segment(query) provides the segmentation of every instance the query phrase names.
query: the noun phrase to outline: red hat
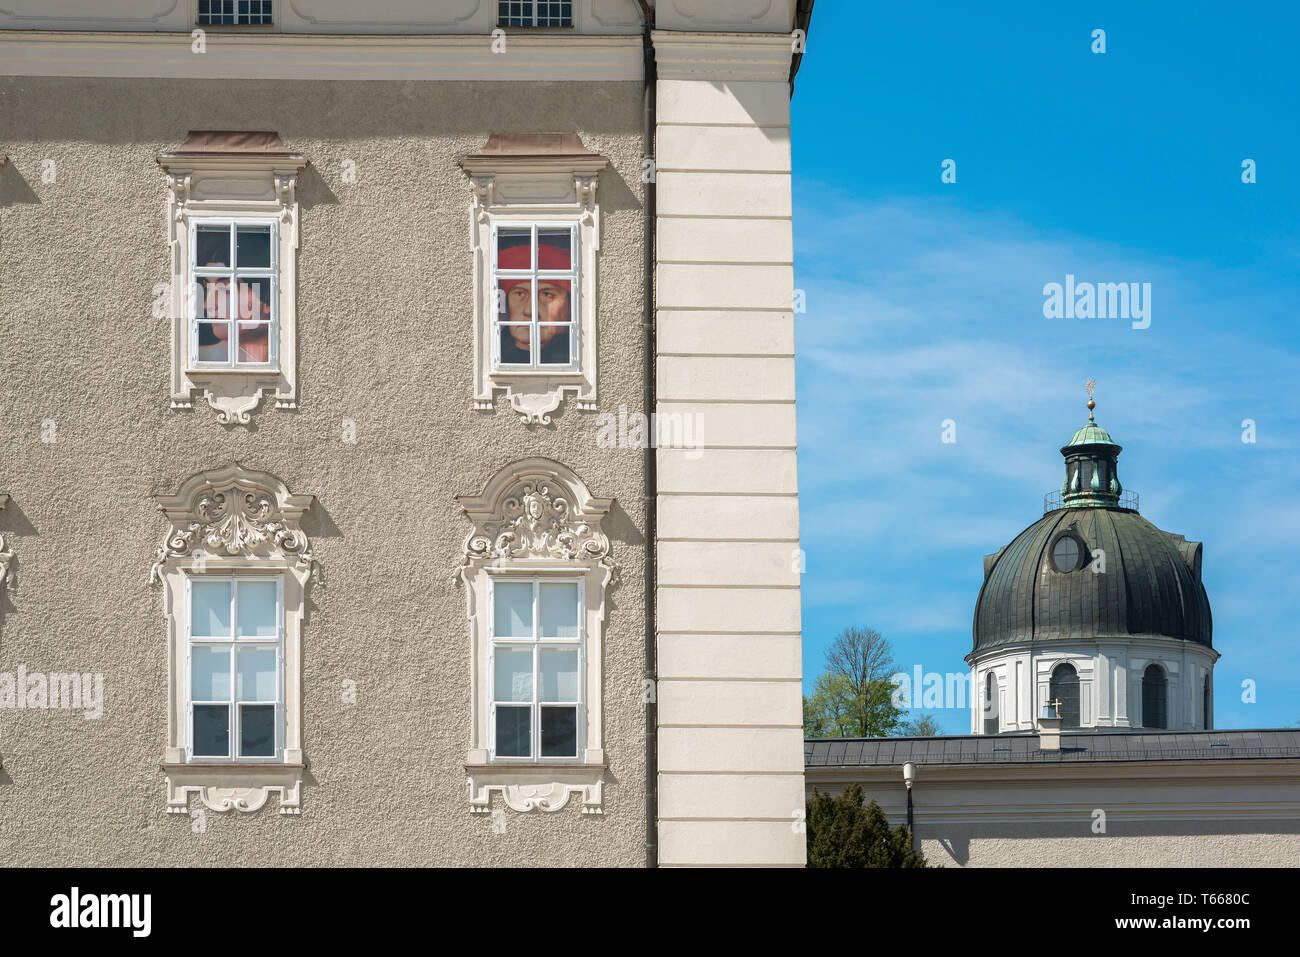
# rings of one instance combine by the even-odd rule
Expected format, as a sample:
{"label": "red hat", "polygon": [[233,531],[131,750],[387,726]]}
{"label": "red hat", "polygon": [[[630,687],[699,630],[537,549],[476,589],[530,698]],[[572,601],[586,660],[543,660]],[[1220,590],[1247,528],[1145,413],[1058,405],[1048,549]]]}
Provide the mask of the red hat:
{"label": "red hat", "polygon": [[[571,268],[569,250],[551,245],[539,243],[537,247],[538,265],[539,270],[567,270]],[[498,252],[498,269],[530,269],[532,265],[529,245],[519,245]],[[499,280],[501,289],[508,294],[514,286],[531,281],[523,278],[503,279]],[[544,281],[563,288],[566,292],[570,292],[570,281],[566,279],[554,279],[546,277],[539,277],[539,281]]]}

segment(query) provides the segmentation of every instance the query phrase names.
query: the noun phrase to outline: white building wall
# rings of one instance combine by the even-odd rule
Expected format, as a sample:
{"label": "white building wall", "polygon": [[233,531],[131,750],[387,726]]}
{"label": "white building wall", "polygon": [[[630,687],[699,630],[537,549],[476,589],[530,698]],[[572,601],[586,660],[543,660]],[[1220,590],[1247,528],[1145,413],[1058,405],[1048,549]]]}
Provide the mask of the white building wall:
{"label": "white building wall", "polygon": [[1202,683],[1211,672],[1219,653],[1196,643],[1166,639],[1133,639],[1121,641],[1075,642],[1053,641],[1032,645],[998,647],[967,658],[972,667],[972,680],[979,693],[972,701],[972,733],[983,733],[983,705],[986,674],[994,673],[1001,693],[999,732],[1034,731],[1043,705],[1048,699],[1052,671],[1064,661],[1075,666],[1080,679],[1080,722],[1082,727],[1140,729],[1142,720],[1142,679],[1147,666],[1156,662],[1166,673],[1167,730],[1204,730]]}
{"label": "white building wall", "polygon": [[[702,449],[658,449],[658,513],[659,862],[663,865],[801,865],[805,862],[802,730],[798,524],[793,339],[789,76],[792,52],[790,35],[677,32],[702,26],[672,22],[676,30],[654,32],[658,71],[657,124],[657,413],[695,413],[702,428]],[[717,5],[715,17],[738,17],[730,30],[755,30],[738,5]]]}

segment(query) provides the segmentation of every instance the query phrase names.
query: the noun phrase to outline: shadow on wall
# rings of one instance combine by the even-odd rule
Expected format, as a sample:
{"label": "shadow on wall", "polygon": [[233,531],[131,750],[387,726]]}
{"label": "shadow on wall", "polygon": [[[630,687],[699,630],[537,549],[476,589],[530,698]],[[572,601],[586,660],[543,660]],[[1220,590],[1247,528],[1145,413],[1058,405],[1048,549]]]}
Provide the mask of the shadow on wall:
{"label": "shadow on wall", "polygon": [[10,160],[0,165],[0,207],[40,203],[40,199]]}
{"label": "shadow on wall", "polygon": [[[978,854],[975,866],[1111,866],[1125,864],[1140,866],[1145,861],[1108,859],[1104,853],[1095,857],[1078,853],[1083,847],[1072,842],[1104,841],[1108,838],[1179,838],[1195,841],[1199,850],[1187,856],[1205,859],[1187,863],[1211,866],[1253,865],[1266,867],[1269,862],[1259,861],[1257,845],[1243,846],[1240,854],[1228,859],[1215,859],[1213,847],[1197,838],[1229,838],[1254,835],[1267,836],[1300,835],[1300,819],[1278,819],[1249,822],[1220,820],[1202,821],[1128,821],[1109,819],[1104,835],[1092,833],[1092,816],[1086,813],[1081,820],[1054,822],[1001,822],[985,824],[916,824],[917,837],[931,864],[965,866],[970,865],[972,842],[997,842],[1004,846],[994,855]],[[1030,842],[1067,840],[1072,841],[1070,845],[1045,846]],[[1126,848],[1116,846],[1112,853],[1121,856],[1132,853],[1133,844]],[[1027,841],[1022,852],[1013,845],[1007,850],[1006,843]],[[935,843],[943,850],[935,854]]]}
{"label": "shadow on wall", "polygon": [[788,128],[781,126],[771,126],[771,118],[770,99],[773,94],[771,83],[754,83],[740,82],[736,83],[716,82],[711,85],[731,98],[740,106],[746,115],[762,132],[770,140],[782,140],[788,137]]}

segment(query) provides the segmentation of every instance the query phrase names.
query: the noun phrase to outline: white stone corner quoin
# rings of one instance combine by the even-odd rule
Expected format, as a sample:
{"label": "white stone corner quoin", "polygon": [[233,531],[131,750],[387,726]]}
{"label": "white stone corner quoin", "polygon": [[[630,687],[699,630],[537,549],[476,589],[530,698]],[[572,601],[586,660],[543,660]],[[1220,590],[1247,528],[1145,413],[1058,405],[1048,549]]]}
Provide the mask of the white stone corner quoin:
{"label": "white stone corner quoin", "polygon": [[[13,564],[15,557],[14,551],[6,546],[4,535],[0,533],[0,590],[15,591],[17,586],[16,576],[13,570]],[[10,496],[5,493],[0,493],[0,511],[3,511],[10,501]]]}
{"label": "white stone corner quoin", "polygon": [[[247,468],[236,462],[222,468],[200,472],[185,480],[174,495],[158,495],[155,499],[169,526],[155,552],[149,581],[162,585],[168,636],[168,728],[163,760],[169,813],[186,814],[191,793],[210,810],[251,812],[262,808],[273,791],[279,795],[279,812],[292,815],[300,814],[300,792],[303,769],[301,685],[302,627],[307,587],[313,582],[323,583],[322,572],[299,522],[314,501],[313,495],[293,494],[275,475]],[[283,580],[282,654],[283,658],[283,746],[276,761],[216,761],[187,757],[188,719],[186,669],[187,655],[186,588],[188,580],[206,575],[267,577]]]}
{"label": "white stone corner quoin", "polygon": [[[262,131],[192,131],[179,149],[155,157],[167,177],[167,238],[171,254],[167,316],[171,333],[170,405],[174,409],[191,409],[196,394],[208,402],[222,425],[247,425],[264,396],[272,396],[276,409],[297,409],[296,334],[296,271],[300,212],[296,190],[298,177],[309,161],[302,155],[285,149],[278,133]],[[273,296],[277,313],[270,357],[265,365],[218,368],[203,366],[194,360],[191,345],[193,275],[190,268],[192,226],[231,220],[271,226],[275,240],[272,244]]]}
{"label": "white stone corner quoin", "polygon": [[[512,811],[559,811],[578,795],[583,814],[603,814],[603,786],[607,764],[603,743],[602,700],[602,642],[607,590],[619,577],[603,523],[615,500],[593,497],[578,475],[556,461],[536,456],[508,464],[489,480],[482,494],[456,497],[471,524],[456,577],[465,585],[471,644],[472,726],[466,761],[468,799],[472,813],[489,813],[494,790]],[[489,580],[495,577],[506,580],[513,576],[553,576],[580,580],[583,584],[585,627],[584,719],[585,737],[579,739],[578,759],[549,763],[491,759],[488,716],[492,692],[488,664],[490,644]]]}
{"label": "white stone corner quoin", "polygon": [[[598,298],[597,264],[601,232],[598,196],[599,173],[610,165],[607,157],[589,151],[575,133],[492,134],[480,152],[465,157],[460,164],[469,179],[474,301],[474,409],[494,410],[497,394],[501,392],[523,423],[548,425],[567,394],[572,397],[581,411],[597,411],[598,353],[597,334]],[[565,370],[495,368],[492,323],[495,306],[492,263],[494,230],[499,226],[521,226],[532,223],[577,225],[574,303],[577,314],[572,334],[577,336],[577,366]]]}

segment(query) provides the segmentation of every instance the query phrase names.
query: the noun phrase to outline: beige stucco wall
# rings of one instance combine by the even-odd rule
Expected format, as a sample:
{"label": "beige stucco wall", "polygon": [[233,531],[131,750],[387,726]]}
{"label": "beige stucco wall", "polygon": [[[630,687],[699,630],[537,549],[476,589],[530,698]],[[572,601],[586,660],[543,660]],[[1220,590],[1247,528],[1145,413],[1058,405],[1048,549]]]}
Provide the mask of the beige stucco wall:
{"label": "beige stucco wall", "polygon": [[1013,835],[991,836],[978,826],[932,828],[918,827],[918,840],[929,864],[953,867],[1296,867],[1300,860],[1300,822],[1277,822],[1258,830],[1229,821],[1206,824],[1184,822],[1171,829],[1168,825],[1135,824],[1121,832],[1102,835],[1083,834],[1067,837],[1052,834],[1050,825],[1018,824]]}
{"label": "beige stucco wall", "polygon": [[[72,712],[0,710],[0,861],[15,864],[115,865],[328,864],[640,864],[644,861],[642,452],[596,447],[596,415],[563,406],[551,427],[525,428],[510,409],[473,412],[469,190],[456,160],[483,145],[490,131],[575,131],[613,164],[600,178],[600,409],[643,408],[640,83],[366,83],[0,78],[0,228],[0,375],[7,401],[0,423],[0,490],[13,495],[0,526],[18,556],[19,590],[0,598],[0,670],[102,672],[105,714],[96,722]],[[161,589],[147,585],[149,564],[166,526],[150,497],[232,459],[279,476],[292,491],[318,497],[305,523],[328,583],[311,591],[303,634],[304,747],[308,763],[302,815],[207,813],[207,832],[194,834],[187,816],[167,814],[161,760],[166,716],[166,642]],[[605,815],[581,815],[577,800],[556,814],[506,812],[506,833],[492,833],[490,816],[469,813],[463,765],[469,738],[469,640],[463,589],[451,583],[468,525],[453,496],[476,493],[507,462],[532,455],[550,456],[577,471],[593,494],[617,499],[606,525],[621,579],[609,594],[604,667]],[[298,412],[260,408],[251,428],[222,428],[201,398],[191,412],[168,409],[168,324],[151,316],[152,286],[168,279],[165,178],[153,159],[194,129],[269,129],[312,161],[299,180]],[[343,418],[356,421],[356,445],[341,442]],[[342,703],[342,680],[357,682],[357,704]],[[56,163],[57,181],[41,183],[42,160]],[[343,160],[356,163],[357,183],[342,183]],[[41,441],[46,419],[55,421],[57,442]]]}

